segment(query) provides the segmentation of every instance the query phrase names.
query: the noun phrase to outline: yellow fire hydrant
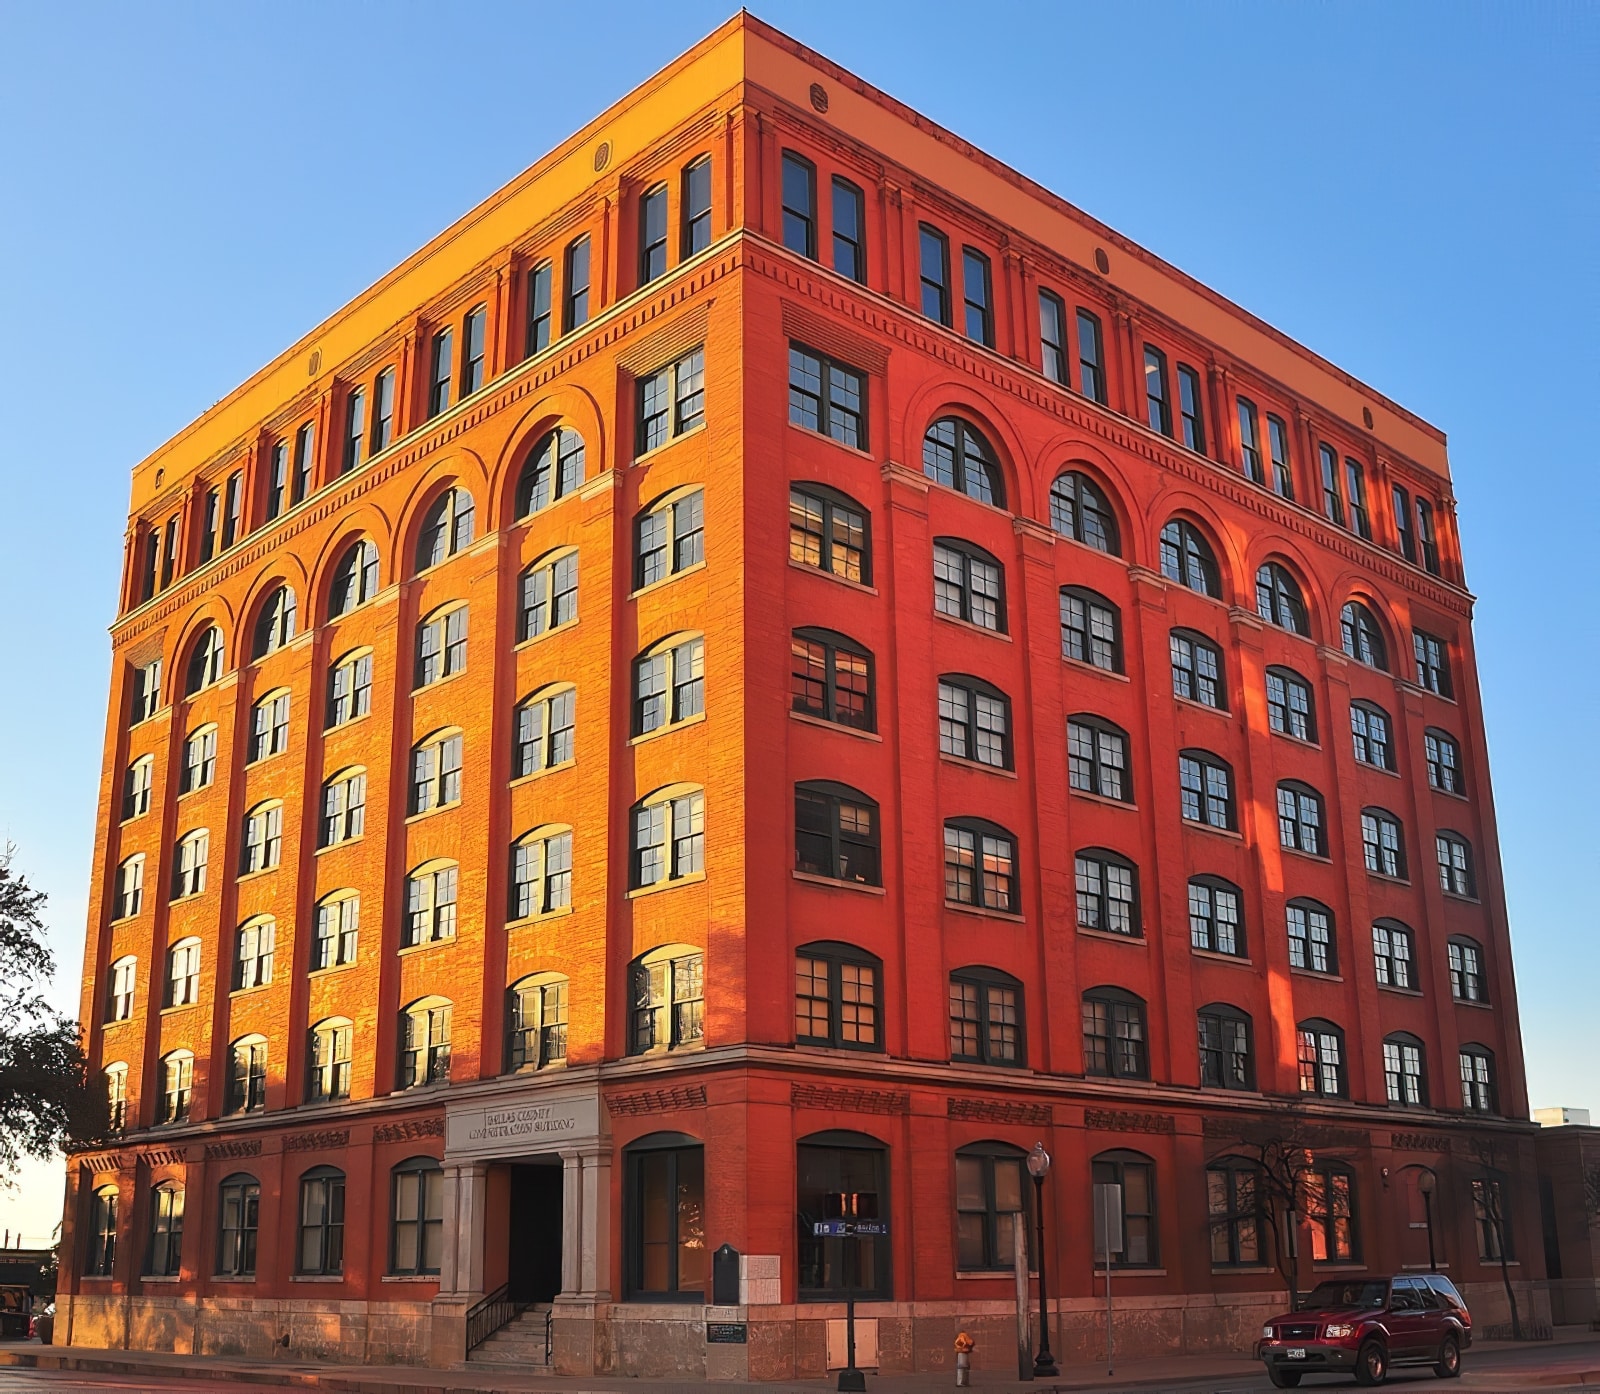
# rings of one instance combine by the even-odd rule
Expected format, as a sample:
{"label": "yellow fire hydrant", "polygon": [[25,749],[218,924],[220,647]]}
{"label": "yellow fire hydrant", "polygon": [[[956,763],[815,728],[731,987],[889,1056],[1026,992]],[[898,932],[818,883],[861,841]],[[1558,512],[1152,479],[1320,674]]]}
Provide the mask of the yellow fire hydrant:
{"label": "yellow fire hydrant", "polygon": [[970,1354],[976,1343],[969,1334],[962,1330],[955,1339],[954,1346],[956,1357],[956,1387],[961,1388],[970,1387]]}

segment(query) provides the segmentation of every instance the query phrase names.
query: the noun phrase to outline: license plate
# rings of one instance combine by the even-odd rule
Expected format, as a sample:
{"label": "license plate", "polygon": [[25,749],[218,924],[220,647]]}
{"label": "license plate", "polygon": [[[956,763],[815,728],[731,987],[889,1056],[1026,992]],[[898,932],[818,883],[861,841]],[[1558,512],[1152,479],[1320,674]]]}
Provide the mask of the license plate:
{"label": "license plate", "polygon": [[1290,1348],[1285,1352],[1286,1358],[1302,1360],[1307,1357],[1307,1352],[1305,1348],[1301,1347],[1297,1348]]}

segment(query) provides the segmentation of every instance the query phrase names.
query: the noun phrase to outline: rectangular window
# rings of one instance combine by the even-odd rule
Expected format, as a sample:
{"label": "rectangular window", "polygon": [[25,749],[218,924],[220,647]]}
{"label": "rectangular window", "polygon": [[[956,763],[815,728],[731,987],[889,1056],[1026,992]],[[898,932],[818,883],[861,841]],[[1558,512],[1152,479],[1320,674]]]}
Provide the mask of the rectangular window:
{"label": "rectangular window", "polygon": [[1085,397],[1102,404],[1107,403],[1107,386],[1105,373],[1101,324],[1098,318],[1087,310],[1079,309],[1076,316],[1080,391]]}
{"label": "rectangular window", "polygon": [[346,407],[346,434],[342,465],[342,472],[349,472],[359,465],[365,437],[366,398],[363,389],[355,389],[348,395]]}
{"label": "rectangular window", "polygon": [[278,440],[270,451],[265,513],[266,520],[270,521],[278,517],[284,510],[288,486],[288,441]]}
{"label": "rectangular window", "polygon": [[[178,518],[175,516],[167,521],[163,537],[160,577],[160,585],[163,590],[171,583],[174,573],[178,540]],[[1425,506],[1419,502],[1419,509]],[[1437,570],[1436,566],[1430,569]]]}
{"label": "rectangular window", "polygon": [[526,287],[527,295],[527,323],[525,335],[525,357],[533,357],[549,346],[551,335],[553,266],[548,260],[528,272]]}
{"label": "rectangular window", "polygon": [[1320,473],[1324,510],[1328,518],[1340,527],[1344,526],[1344,506],[1338,478],[1338,464],[1336,452],[1328,445],[1322,443],[1319,447]]}
{"label": "rectangular window", "polygon": [[[1419,496],[1416,500],[1417,540],[1424,569],[1435,575],[1440,574],[1440,558],[1435,534],[1432,506]],[[169,535],[168,564],[171,560],[171,528],[169,524]]]}
{"label": "rectangular window", "polygon": [[1446,698],[1453,697],[1446,642],[1437,637],[1419,630],[1414,632],[1414,652],[1416,671],[1416,680],[1418,685]]}
{"label": "rectangular window", "polygon": [[150,600],[155,594],[161,547],[160,533],[158,529],[151,529],[143,535],[144,568],[139,591],[139,599],[141,603]]}
{"label": "rectangular window", "polygon": [[149,718],[161,707],[161,661],[157,659],[133,670],[131,709],[131,724],[137,724]]}
{"label": "rectangular window", "polygon": [[1245,476],[1252,483],[1267,483],[1266,471],[1261,467],[1261,440],[1256,429],[1256,403],[1240,398],[1238,402],[1238,453]]}
{"label": "rectangular window", "polygon": [[1147,344],[1144,349],[1144,367],[1147,404],[1147,418],[1150,428],[1170,437],[1173,433],[1166,357],[1162,352]]}
{"label": "rectangular window", "polygon": [[989,258],[971,247],[964,247],[962,257],[963,293],[965,317],[964,330],[967,337],[988,347],[994,346],[994,328],[992,308],[991,268]]}
{"label": "rectangular window", "polygon": [[569,333],[586,323],[589,318],[590,280],[590,237],[586,234],[574,240],[566,250],[564,260],[564,286],[562,332]]}
{"label": "rectangular window", "polygon": [[682,224],[681,257],[685,260],[710,246],[712,233],[711,204],[712,172],[710,159],[707,155],[694,162],[683,171],[681,183],[681,220]]}
{"label": "rectangular window", "polygon": [[1180,362],[1177,371],[1179,386],[1179,402],[1183,431],[1183,442],[1188,449],[1200,454],[1205,454],[1205,441],[1200,378],[1196,370]]}
{"label": "rectangular window", "polygon": [[667,269],[667,240],[668,236],[667,187],[663,184],[646,192],[640,197],[639,212],[639,286],[645,285],[664,274]]}
{"label": "rectangular window", "polygon": [[697,348],[673,364],[637,380],[637,454],[641,455],[704,423],[704,350]]}
{"label": "rectangular window", "polygon": [[817,256],[815,206],[815,170],[810,162],[794,152],[785,150],[782,156],[782,232],[784,245],[792,251],[814,260]]}
{"label": "rectangular window", "polygon": [[833,261],[835,271],[859,283],[866,282],[866,262],[864,238],[864,199],[861,188],[836,174],[832,180],[832,215]]}
{"label": "rectangular window", "polygon": [[864,374],[791,342],[789,356],[789,418],[792,423],[820,432],[857,449],[866,449],[865,421],[866,381]]}
{"label": "rectangular window", "polygon": [[221,519],[221,495],[219,489],[213,488],[206,493],[203,528],[200,543],[200,560],[202,564],[208,562],[217,554],[219,541],[218,531]]}
{"label": "rectangular window", "polygon": [[1288,430],[1284,422],[1276,416],[1268,415],[1269,447],[1273,469],[1272,486],[1276,493],[1291,501],[1295,498],[1290,457]]}
{"label": "rectangular window", "polygon": [[1060,297],[1050,291],[1041,289],[1039,295],[1040,333],[1042,369],[1045,375],[1053,381],[1063,384],[1069,384],[1066,336],[1066,309]]}
{"label": "rectangular window", "polygon": [[1370,540],[1372,535],[1370,522],[1365,501],[1364,472],[1362,465],[1350,457],[1345,458],[1346,488],[1351,530],[1364,539]]}
{"label": "rectangular window", "polygon": [[305,499],[311,490],[314,461],[314,441],[315,427],[313,422],[306,422],[296,431],[293,488],[293,503],[298,504]]}
{"label": "rectangular window", "polygon": [[446,410],[450,404],[453,356],[453,329],[445,328],[434,334],[431,346],[431,364],[428,403],[428,417],[432,418]]}
{"label": "rectangular window", "polygon": [[1410,500],[1406,491],[1396,484],[1392,489],[1393,510],[1397,534],[1401,553],[1406,560],[1415,563],[1416,559],[1415,539],[1411,523]]}
{"label": "rectangular window", "polygon": [[463,359],[461,367],[460,397],[465,398],[479,389],[484,384],[486,368],[486,331],[487,307],[481,305],[468,312],[463,327]]}
{"label": "rectangular window", "polygon": [[385,367],[374,380],[371,442],[370,453],[376,454],[386,448],[392,440],[393,424],[395,373],[394,367]]}
{"label": "rectangular window", "polygon": [[222,546],[224,550],[232,546],[241,534],[243,501],[243,479],[241,471],[234,471],[227,479],[225,491],[225,504],[222,533]]}
{"label": "rectangular window", "polygon": [[951,310],[949,286],[949,257],[948,244],[943,234],[923,223],[919,228],[921,308],[925,316],[947,326],[951,324]]}

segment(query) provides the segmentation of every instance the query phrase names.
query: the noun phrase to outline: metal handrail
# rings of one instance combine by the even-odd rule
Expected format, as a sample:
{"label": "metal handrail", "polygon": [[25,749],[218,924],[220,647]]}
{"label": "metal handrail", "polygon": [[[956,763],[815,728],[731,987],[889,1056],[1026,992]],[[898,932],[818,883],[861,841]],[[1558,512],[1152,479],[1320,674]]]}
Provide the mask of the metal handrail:
{"label": "metal handrail", "polygon": [[[466,1345],[468,1353],[478,1347],[492,1335],[516,1318],[525,1308],[527,1304],[512,1301],[509,1294],[509,1284],[502,1285],[469,1308],[466,1317],[467,1338]],[[549,1338],[547,1325],[547,1347]]]}
{"label": "metal handrail", "polygon": [[545,1363],[547,1367],[552,1366],[553,1356],[553,1322],[554,1310],[553,1305],[545,1311]]}

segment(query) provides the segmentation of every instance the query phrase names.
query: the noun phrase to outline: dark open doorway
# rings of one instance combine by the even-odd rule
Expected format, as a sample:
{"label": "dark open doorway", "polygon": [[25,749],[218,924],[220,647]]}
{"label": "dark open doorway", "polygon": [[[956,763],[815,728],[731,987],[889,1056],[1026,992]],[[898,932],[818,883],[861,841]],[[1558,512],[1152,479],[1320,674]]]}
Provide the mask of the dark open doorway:
{"label": "dark open doorway", "polygon": [[558,1160],[552,1164],[515,1165],[511,1167],[508,1271],[509,1294],[512,1300],[527,1303],[548,1303],[561,1290],[563,1169]]}

